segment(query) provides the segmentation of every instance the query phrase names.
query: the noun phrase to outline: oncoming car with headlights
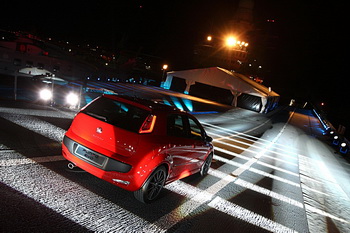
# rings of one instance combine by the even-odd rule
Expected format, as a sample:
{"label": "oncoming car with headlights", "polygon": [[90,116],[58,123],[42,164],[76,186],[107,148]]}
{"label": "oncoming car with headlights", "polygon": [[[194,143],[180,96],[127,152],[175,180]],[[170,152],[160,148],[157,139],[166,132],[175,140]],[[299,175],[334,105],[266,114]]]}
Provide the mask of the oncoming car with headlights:
{"label": "oncoming car with headlights", "polygon": [[39,92],[39,99],[45,103],[50,103],[53,105],[54,103],[60,105],[70,107],[77,107],[77,104],[78,106],[80,100],[80,96],[76,93],[72,91],[67,92],[67,90],[62,91],[62,87],[58,88],[59,86],[55,88],[55,92],[51,86],[51,88],[47,87],[42,88]]}
{"label": "oncoming car with headlights", "polygon": [[212,138],[208,136],[202,126],[196,118],[190,114],[169,106],[143,99],[117,95],[102,95],[83,108],[76,116],[64,137],[62,145],[63,156],[73,164],[94,175],[126,190],[134,192],[134,196],[141,202],[148,203],[156,199],[165,184],[188,176],[198,172],[203,176],[207,174],[211,163],[214,151],[212,143]]}

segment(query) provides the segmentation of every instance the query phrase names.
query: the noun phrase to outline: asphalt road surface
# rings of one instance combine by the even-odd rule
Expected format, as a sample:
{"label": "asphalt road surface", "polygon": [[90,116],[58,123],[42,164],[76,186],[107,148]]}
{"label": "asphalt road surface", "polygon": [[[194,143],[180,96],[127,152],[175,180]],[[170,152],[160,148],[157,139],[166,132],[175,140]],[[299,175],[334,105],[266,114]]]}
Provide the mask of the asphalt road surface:
{"label": "asphalt road surface", "polygon": [[61,141],[74,116],[75,111],[24,102],[7,101],[0,101],[0,198],[1,232],[350,232],[350,170],[349,159],[336,153],[323,134],[322,126],[311,110],[288,108],[281,108],[270,114],[264,115],[241,109],[218,111],[218,106],[213,106],[215,112],[196,115],[204,125],[209,135],[214,138],[215,150],[214,160],[208,175],[202,178],[197,174],[166,186],[158,200],[151,204],[143,204],[137,201],[131,193],[99,179],[79,169],[70,170],[61,154]]}

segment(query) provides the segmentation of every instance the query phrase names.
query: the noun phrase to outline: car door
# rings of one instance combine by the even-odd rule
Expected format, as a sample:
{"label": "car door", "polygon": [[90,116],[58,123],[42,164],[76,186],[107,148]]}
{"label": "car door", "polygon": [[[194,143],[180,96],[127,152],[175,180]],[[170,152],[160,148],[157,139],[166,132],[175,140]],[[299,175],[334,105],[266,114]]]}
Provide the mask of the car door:
{"label": "car door", "polygon": [[191,156],[194,167],[193,169],[199,168],[201,166],[207,155],[209,150],[210,144],[209,142],[205,140],[205,135],[206,135],[204,130],[200,123],[194,118],[190,116],[188,116],[188,122],[189,130],[188,134],[189,142],[192,146]]}
{"label": "car door", "polygon": [[194,170],[196,170],[203,159],[206,153],[204,144],[204,140],[202,140],[202,135],[203,133],[197,122],[184,114],[171,114],[168,118],[167,134],[169,138],[169,143],[167,153],[170,159],[172,164],[171,169],[170,179],[175,178],[179,179],[187,176],[193,173]]}
{"label": "car door", "polygon": [[167,154],[170,161],[171,167],[170,179],[174,178],[178,178],[180,176],[185,176],[185,172],[189,174],[190,170],[189,166],[191,159],[188,155],[192,148],[192,144],[188,138],[188,125],[186,116],[182,114],[172,114],[168,116],[167,123],[167,134],[169,141],[167,150]]}

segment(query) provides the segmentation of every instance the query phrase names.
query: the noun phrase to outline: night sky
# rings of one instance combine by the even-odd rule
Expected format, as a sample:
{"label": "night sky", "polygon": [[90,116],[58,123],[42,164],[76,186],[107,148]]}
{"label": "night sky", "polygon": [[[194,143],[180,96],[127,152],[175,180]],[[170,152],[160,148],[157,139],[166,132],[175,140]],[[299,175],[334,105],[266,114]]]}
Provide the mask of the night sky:
{"label": "night sky", "polygon": [[[186,66],[186,55],[193,52],[193,46],[201,40],[208,33],[217,28],[222,28],[231,19],[238,5],[238,1],[219,0],[161,1],[112,0],[86,1],[33,1],[22,3],[15,1],[3,3],[0,12],[0,29],[27,31],[44,37],[48,36],[77,43],[95,43],[106,47],[112,50],[128,49],[162,57],[168,63],[171,70],[179,70]],[[346,25],[345,3],[335,3],[335,1],[295,0],[260,0],[255,2],[254,15],[254,23],[258,25],[268,19],[275,19],[277,32],[279,39],[274,53],[269,57],[271,66],[269,76],[264,84],[272,87],[278,93],[287,97],[310,98],[317,102],[326,102],[327,112],[336,112],[340,118],[349,119],[348,88],[345,70],[347,60],[344,56],[345,52]]]}

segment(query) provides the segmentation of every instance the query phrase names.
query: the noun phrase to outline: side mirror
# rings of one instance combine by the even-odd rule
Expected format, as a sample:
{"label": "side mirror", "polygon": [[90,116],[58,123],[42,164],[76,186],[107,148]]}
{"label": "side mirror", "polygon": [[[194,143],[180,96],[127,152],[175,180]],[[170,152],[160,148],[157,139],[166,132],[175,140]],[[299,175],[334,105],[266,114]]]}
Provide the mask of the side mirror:
{"label": "side mirror", "polygon": [[212,142],[213,140],[213,138],[209,136],[206,136],[205,139],[206,142]]}

